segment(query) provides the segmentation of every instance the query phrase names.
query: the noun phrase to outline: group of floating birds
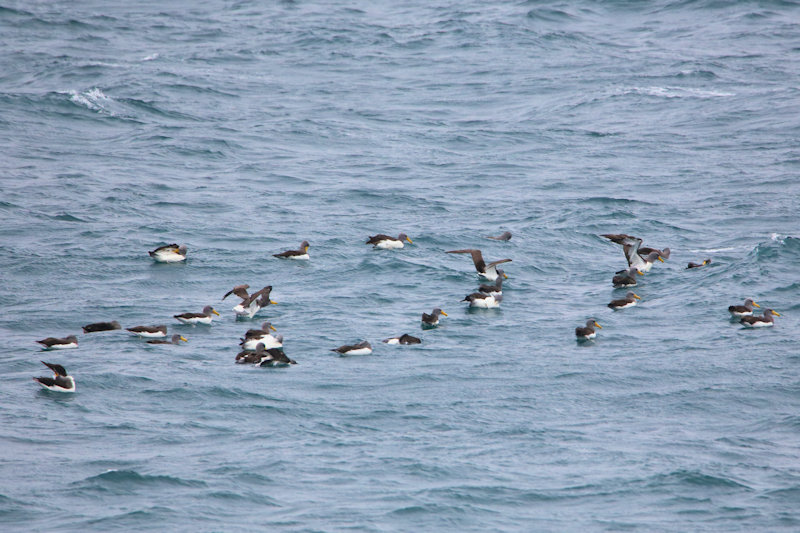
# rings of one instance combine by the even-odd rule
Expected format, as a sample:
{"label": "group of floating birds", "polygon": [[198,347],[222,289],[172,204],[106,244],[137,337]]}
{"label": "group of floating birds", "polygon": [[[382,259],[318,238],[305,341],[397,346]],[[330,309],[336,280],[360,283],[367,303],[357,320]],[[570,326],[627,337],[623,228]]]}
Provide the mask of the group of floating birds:
{"label": "group of floating birds", "polygon": [[[286,355],[283,348],[283,337],[270,322],[266,320],[259,329],[249,329],[240,340],[240,350],[235,359],[236,363],[258,365],[264,367],[284,367],[298,363]],[[649,272],[656,261],[664,262],[670,255],[670,248],[658,249],[642,246],[642,239],[624,234],[603,234],[602,236],[621,246],[629,268],[617,272],[611,280],[614,288],[629,288],[637,285],[637,277]],[[471,308],[499,308],[503,298],[503,281],[509,277],[497,266],[513,261],[509,258],[486,262],[480,249],[460,249],[445,252],[451,254],[469,254],[479,277],[495,284],[483,284],[463,299]],[[242,300],[232,308],[237,318],[251,319],[264,308],[278,303],[270,298],[273,286],[269,285],[249,294],[250,285],[242,284],[234,287],[223,295],[222,301],[232,294]],[[746,328],[773,327],[775,316],[782,316],[776,311],[766,308],[761,316],[754,316],[753,309],[761,306],[748,297],[742,305],[730,305],[728,310],[733,320],[738,320]],[[173,334],[168,341],[167,325],[129,327],[125,330],[146,340],[149,345],[176,345],[189,340],[179,333]],[[53,377],[37,377],[32,379],[47,389],[60,392],[75,392],[75,380],[62,365],[41,361],[54,373]],[[150,258],[161,263],[175,263],[187,260],[187,249],[186,245],[168,244],[149,252]],[[206,305],[201,312],[188,312],[172,315],[176,320],[187,325],[211,324],[214,316],[221,316],[212,305]],[[383,234],[370,236],[366,243],[377,249],[398,249],[413,241],[403,232],[396,237]],[[62,338],[50,337],[37,341],[45,351],[78,348],[78,339],[74,334]],[[367,340],[331,349],[342,356],[365,355],[372,353],[372,345]],[[584,326],[574,329],[578,342],[592,341],[597,337],[596,329],[603,329],[595,318],[589,318]],[[297,250],[290,250],[273,255],[280,259],[309,260],[309,241],[303,241]],[[625,297],[611,301],[607,306],[615,311],[635,306],[640,297],[634,291],[628,291]],[[422,313],[421,324],[423,329],[437,328],[441,316],[449,316],[438,306],[429,313]],[[82,327],[84,334],[123,329],[118,321],[90,323]],[[421,339],[406,333],[382,340],[385,344],[396,345],[421,344]],[[689,262],[687,269],[700,268],[712,263],[709,258],[700,263]],[[500,235],[486,238],[507,242],[513,236],[507,231]]]}
{"label": "group of floating birds", "polygon": [[[642,246],[642,239],[624,234],[602,234],[602,236],[614,243],[621,245],[628,264],[628,268],[615,273],[612,279],[613,288],[629,288],[637,285],[637,276],[641,276],[650,271],[656,261],[664,262],[670,257],[670,248],[660,249]],[[743,305],[732,305],[727,308],[733,319],[737,319],[745,327],[751,328],[772,326],[774,322],[773,316],[782,316],[777,312],[771,309],[765,309],[762,316],[753,316],[753,306],[761,307],[748,297]],[[603,329],[594,317],[586,321],[584,326],[576,327],[575,332],[576,337],[579,342],[593,341],[597,335],[596,329]],[[635,306],[641,297],[633,291],[628,291],[624,298],[613,299],[607,306],[613,310],[621,310]],[[704,259],[701,263],[689,262],[686,268],[691,269],[700,268],[710,264],[712,259]]]}

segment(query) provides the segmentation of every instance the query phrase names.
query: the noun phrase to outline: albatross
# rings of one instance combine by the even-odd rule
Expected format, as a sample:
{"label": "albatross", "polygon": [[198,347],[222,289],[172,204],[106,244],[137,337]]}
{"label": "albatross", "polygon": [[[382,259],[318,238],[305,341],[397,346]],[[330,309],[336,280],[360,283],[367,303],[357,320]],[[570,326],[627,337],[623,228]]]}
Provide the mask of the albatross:
{"label": "albatross", "polygon": [[478,274],[489,281],[494,281],[501,275],[505,278],[509,277],[503,272],[502,274],[498,272],[497,265],[513,261],[510,259],[503,259],[487,263],[485,262],[479,249],[465,249],[461,250],[454,250],[448,251],[445,253],[458,254],[470,254]]}

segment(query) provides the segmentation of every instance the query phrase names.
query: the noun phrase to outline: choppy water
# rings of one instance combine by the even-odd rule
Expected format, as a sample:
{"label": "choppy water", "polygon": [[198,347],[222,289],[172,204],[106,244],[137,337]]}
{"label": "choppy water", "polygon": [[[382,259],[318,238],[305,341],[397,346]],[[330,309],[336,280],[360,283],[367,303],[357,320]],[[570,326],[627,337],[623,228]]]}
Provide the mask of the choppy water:
{"label": "choppy water", "polygon": [[[425,2],[20,2],[0,7],[0,307],[2,399],[0,414],[0,522],[4,531],[62,530],[527,531],[797,531],[800,527],[800,386],[797,349],[800,278],[800,148],[800,8],[792,2],[660,2],[443,2],[433,8]],[[621,250],[598,235],[627,232],[673,252],[636,287],[641,305],[615,314],[604,305],[615,296],[610,276],[625,265]],[[119,331],[79,336],[79,350],[40,354],[35,339],[78,333],[85,323],[116,319],[126,326],[165,323],[190,340],[180,347],[152,347]],[[511,258],[502,308],[469,312],[459,300],[477,285],[469,258],[443,251],[479,247],[488,259]],[[239,335],[266,317],[276,325],[298,366],[272,370],[234,365]],[[221,295],[236,284],[271,285],[278,305],[238,323]],[[747,331],[728,319],[726,307],[749,296],[783,314],[771,330]],[[47,374],[40,359],[65,365],[79,385],[74,396],[41,391],[30,377]],[[170,317],[211,303],[223,314],[210,328],[180,326]],[[145,252],[170,241],[189,245],[187,264],[154,265]],[[406,232],[415,242],[400,251],[374,251],[362,243],[369,234]],[[592,315],[605,327],[594,344],[578,346],[572,331]],[[312,244],[308,264],[281,262],[270,255],[306,240]],[[374,356],[340,358],[328,350],[364,338],[373,342]],[[418,317],[438,305],[450,314],[437,330],[421,331]],[[379,340],[405,331],[423,338],[421,346],[385,346]],[[508,229],[515,237],[505,244],[483,238]],[[711,266],[686,272],[685,264],[709,257]]]}

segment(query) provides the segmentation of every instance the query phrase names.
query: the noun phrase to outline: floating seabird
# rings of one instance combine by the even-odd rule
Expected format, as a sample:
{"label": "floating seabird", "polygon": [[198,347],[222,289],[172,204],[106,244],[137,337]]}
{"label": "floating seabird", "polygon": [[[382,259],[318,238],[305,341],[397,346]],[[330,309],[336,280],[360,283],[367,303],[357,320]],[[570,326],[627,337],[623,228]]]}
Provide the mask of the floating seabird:
{"label": "floating seabird", "polygon": [[602,326],[594,319],[589,319],[584,327],[577,327],[575,330],[577,340],[590,340],[596,337],[595,327],[602,329]]}
{"label": "floating seabird", "polygon": [[233,308],[232,308],[238,317],[244,317],[251,318],[264,307],[270,304],[277,304],[277,302],[270,300],[269,296],[273,286],[266,286],[260,290],[250,294],[246,292],[250,285],[238,285],[224,295],[223,300],[230,294],[234,294],[243,300]]}
{"label": "floating seabird", "polygon": [[732,305],[728,307],[729,313],[735,318],[740,318],[753,315],[753,307],[761,307],[756,302],[749,298],[744,301],[744,305]]}
{"label": "floating seabird", "polygon": [[420,344],[422,341],[418,338],[408,334],[403,334],[403,335],[385,339],[382,342],[393,345],[401,345]]}
{"label": "floating seabird", "polygon": [[626,271],[621,271],[616,274],[612,279],[612,283],[614,287],[618,288],[623,287],[630,287],[637,286],[636,275],[642,275],[641,271],[635,267],[631,267]]}
{"label": "floating seabird", "polygon": [[219,314],[211,305],[206,305],[201,313],[182,313],[174,316],[177,320],[185,324],[189,324],[193,325],[198,324],[211,324],[212,320],[212,314],[219,316]]}
{"label": "floating seabird", "polygon": [[422,323],[423,327],[433,327],[438,326],[439,322],[439,315],[448,316],[446,312],[439,308],[434,308],[431,314],[422,313]]}
{"label": "floating seabird", "polygon": [[404,246],[403,240],[413,243],[413,241],[404,233],[400,233],[397,238],[383,234],[379,234],[374,236],[370,236],[368,240],[365,244],[372,244],[375,248],[388,249],[403,248]]}
{"label": "floating seabird", "polygon": [[608,307],[614,310],[618,310],[634,306],[636,305],[636,300],[642,299],[632,291],[629,291],[624,299],[616,299],[611,301],[608,305]]}
{"label": "floating seabird", "polygon": [[507,231],[506,231],[501,234],[502,235],[496,236],[487,236],[486,238],[494,240],[505,241],[506,241],[510,240],[512,236],[511,232]]}
{"label": "floating seabird", "polygon": [[76,335],[71,335],[64,338],[49,337],[44,339],[35,341],[43,346],[43,350],[67,349],[79,347]]}
{"label": "floating seabird", "polygon": [[[612,241],[623,246],[623,251],[629,266],[638,268],[641,272],[647,272],[652,268],[652,264],[657,260],[664,262],[664,259],[670,255],[669,248],[665,248],[663,251],[650,248],[643,248],[640,250],[642,239],[624,234],[603,234],[602,236],[607,238]],[[644,250],[649,250],[646,254],[642,255]]]}
{"label": "floating seabird", "polygon": [[297,362],[289,357],[281,350],[276,348],[266,350],[270,357],[261,361],[260,366],[265,367],[279,367],[297,364]]}
{"label": "floating seabird", "polygon": [[309,258],[308,250],[309,246],[309,241],[303,241],[300,246],[298,250],[288,250],[277,254],[273,254],[274,257],[290,259],[301,260],[308,260]]}
{"label": "floating seabird", "polygon": [[268,353],[265,347],[264,343],[257,343],[254,349],[246,349],[241,351],[236,355],[235,362],[242,364],[259,364],[263,361],[272,357],[272,354]]}
{"label": "floating seabird", "polygon": [[500,275],[505,278],[509,277],[503,272],[501,275],[498,271],[497,265],[513,261],[510,259],[503,259],[487,263],[484,262],[481,251],[478,249],[465,249],[461,250],[456,250],[448,251],[445,253],[462,254],[467,253],[471,254],[472,259],[476,269],[480,276],[490,281],[495,281]]}
{"label": "floating seabird", "polygon": [[184,261],[186,259],[187,249],[186,245],[179,245],[175,243],[159,247],[154,250],[149,252],[149,254],[155,261],[159,262],[168,263]]}
{"label": "floating seabird", "polygon": [[764,309],[762,316],[744,316],[740,319],[740,323],[747,328],[770,327],[774,325],[774,321],[773,316],[781,316],[781,314],[771,309]]}
{"label": "floating seabird", "polygon": [[711,263],[711,259],[704,259],[702,263],[698,264],[699,263],[689,262],[687,268],[688,269],[699,268],[709,264]]}
{"label": "floating seabird", "polygon": [[502,295],[502,286],[504,279],[505,272],[501,269],[496,269],[499,275],[494,285],[489,285],[483,284],[478,287],[478,292],[489,294],[497,296]]}
{"label": "floating seabird", "polygon": [[121,329],[121,324],[117,321],[110,322],[101,322],[89,324],[82,327],[84,333],[88,333],[105,331]]}
{"label": "floating seabird", "polygon": [[503,297],[500,295],[489,294],[481,292],[476,292],[468,295],[461,301],[468,301],[470,307],[481,308],[495,308],[499,307]]}
{"label": "floating seabird", "polygon": [[367,341],[363,341],[354,345],[343,345],[338,348],[330,350],[340,354],[341,355],[367,355],[372,353],[372,349],[371,344]]}
{"label": "floating seabird", "polygon": [[141,337],[153,338],[160,337],[166,337],[167,333],[167,325],[160,325],[158,326],[137,326],[130,328],[126,328],[126,330],[135,334]]}
{"label": "floating seabird", "polygon": [[189,342],[186,338],[179,334],[173,334],[170,340],[156,339],[158,340],[148,340],[147,343],[150,344],[157,344],[161,345],[166,344],[172,344],[176,345],[180,343],[180,341]]}
{"label": "floating seabird", "polygon": [[261,329],[250,329],[245,333],[245,337],[241,339],[240,346],[245,350],[254,350],[259,343],[264,343],[266,348],[282,348],[283,335],[273,336],[270,332],[270,330],[276,331],[276,328],[269,322],[264,322]]}
{"label": "floating seabird", "polygon": [[32,379],[37,382],[43,387],[56,392],[75,392],[75,381],[73,377],[68,375],[67,372],[63,366],[56,364],[52,364],[42,361],[42,363],[54,372],[54,377],[37,377]]}

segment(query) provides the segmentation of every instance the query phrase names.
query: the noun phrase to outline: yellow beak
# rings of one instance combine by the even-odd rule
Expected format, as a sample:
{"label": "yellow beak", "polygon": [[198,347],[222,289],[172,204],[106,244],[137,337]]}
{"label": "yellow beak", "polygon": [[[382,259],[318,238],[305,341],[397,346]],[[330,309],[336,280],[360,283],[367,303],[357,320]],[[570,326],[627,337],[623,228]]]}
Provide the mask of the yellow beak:
{"label": "yellow beak", "polygon": [[270,304],[277,305],[277,302],[272,300],[270,300]]}
{"label": "yellow beak", "polygon": [[636,299],[642,299],[639,296],[634,293],[633,296]]}
{"label": "yellow beak", "polygon": [[758,304],[754,302],[751,303],[756,307],[760,308],[761,306]]}
{"label": "yellow beak", "polygon": [[270,326],[270,330],[271,329],[274,331],[276,331],[276,328],[270,324],[269,328]]}
{"label": "yellow beak", "polygon": [[413,243],[413,241],[408,237],[406,237],[406,239],[409,243]]}
{"label": "yellow beak", "polygon": [[442,311],[441,310],[441,314],[445,316],[448,316],[446,312]]}
{"label": "yellow beak", "polygon": [[181,340],[185,342],[189,342],[188,341],[185,337],[181,336],[180,339]]}
{"label": "yellow beak", "polygon": [[507,279],[508,279],[508,275],[504,273],[503,274],[504,278]]}
{"label": "yellow beak", "polygon": [[640,275],[644,275],[644,273],[637,269],[637,273]]}
{"label": "yellow beak", "polygon": [[771,313],[777,316],[782,316],[781,314],[776,311],[774,311]]}
{"label": "yellow beak", "polygon": [[600,328],[598,329],[602,329],[602,326],[598,323],[595,321],[594,323],[595,327]]}
{"label": "yellow beak", "polygon": [[218,316],[220,316],[220,314],[214,309],[212,309],[212,313]]}
{"label": "yellow beak", "polygon": [[660,256],[658,256],[658,260],[663,263],[664,261],[664,259]]}

